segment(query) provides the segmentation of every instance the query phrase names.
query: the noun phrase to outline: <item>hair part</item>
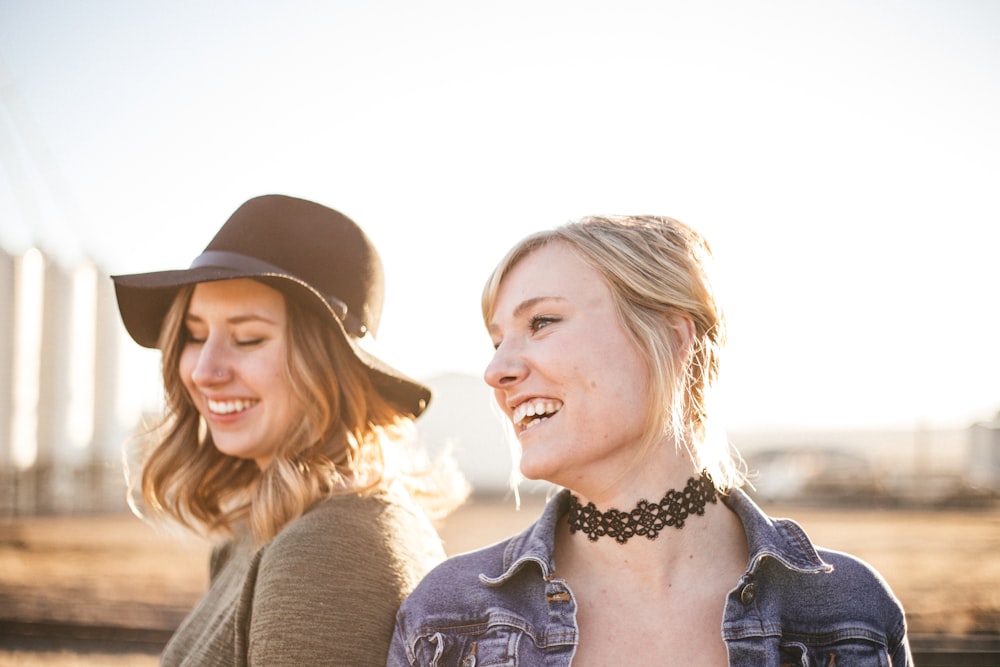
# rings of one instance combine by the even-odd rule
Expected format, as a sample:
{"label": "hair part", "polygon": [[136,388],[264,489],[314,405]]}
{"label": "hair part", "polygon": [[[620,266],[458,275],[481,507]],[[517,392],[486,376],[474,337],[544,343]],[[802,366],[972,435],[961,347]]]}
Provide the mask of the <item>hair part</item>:
{"label": "hair part", "polygon": [[700,234],[680,221],[664,216],[591,216],[525,237],[507,253],[488,278],[482,296],[482,316],[487,324],[492,320],[495,303],[504,278],[524,257],[551,243],[565,244],[602,277],[610,291],[620,320],[636,348],[648,360],[649,406],[645,441],[637,454],[636,464],[665,435],[689,454],[695,471],[707,470],[720,492],[743,485],[746,479],[743,464],[735,450],[710,427],[708,404],[710,391],[718,378],[721,352],[725,342],[725,320],[711,281],[712,252],[708,243]]}

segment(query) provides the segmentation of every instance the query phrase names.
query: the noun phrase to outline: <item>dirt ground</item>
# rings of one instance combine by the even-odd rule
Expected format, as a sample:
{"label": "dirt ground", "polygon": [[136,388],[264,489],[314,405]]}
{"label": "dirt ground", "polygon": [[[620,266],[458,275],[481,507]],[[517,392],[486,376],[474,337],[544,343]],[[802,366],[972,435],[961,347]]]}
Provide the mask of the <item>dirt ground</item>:
{"label": "dirt ground", "polygon": [[[132,629],[160,629],[165,638],[203,591],[207,580],[207,546],[195,538],[152,527],[127,514],[109,516],[63,517],[0,520],[0,626],[13,627],[30,622],[97,626],[125,636]],[[794,517],[819,545],[857,554],[880,570],[905,606],[912,636],[1000,635],[1000,508],[954,511],[844,509],[764,506],[771,515]],[[450,555],[494,542],[522,529],[536,517],[544,499],[529,495],[517,512],[512,499],[475,498],[441,524],[440,530]],[[93,653],[72,642],[45,644],[43,639],[15,641],[0,633],[0,665],[46,666],[81,665],[156,665],[155,645],[137,645],[132,653]]]}

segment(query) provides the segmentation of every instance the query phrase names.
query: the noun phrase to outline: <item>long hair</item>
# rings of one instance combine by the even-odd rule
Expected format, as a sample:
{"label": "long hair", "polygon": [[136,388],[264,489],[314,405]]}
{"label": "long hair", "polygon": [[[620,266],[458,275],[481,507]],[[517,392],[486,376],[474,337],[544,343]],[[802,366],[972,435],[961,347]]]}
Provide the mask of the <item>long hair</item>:
{"label": "long hair", "polygon": [[166,317],[159,342],[165,402],[164,417],[155,430],[156,440],[143,459],[139,481],[143,500],[156,513],[165,514],[204,536],[231,535],[236,524],[246,519],[256,540],[264,543],[322,499],[336,495],[370,493],[399,479],[432,516],[444,514],[463,500],[468,490],[456,471],[413,465],[406,448],[414,430],[413,418],[394,407],[376,390],[368,373],[339,333],[322,316],[285,294],[287,318],[284,370],[303,414],[275,452],[268,466],[262,471],[253,460],[232,457],[219,451],[182,382],[178,365],[186,341],[184,319],[194,287],[181,289]]}
{"label": "long hair", "polygon": [[[638,459],[665,435],[687,451],[696,470],[707,470],[720,492],[743,485],[746,473],[737,452],[710,425],[708,404],[709,392],[718,377],[721,351],[725,341],[725,320],[710,278],[712,259],[709,243],[693,229],[673,218],[657,216],[592,216],[525,237],[509,251],[487,279],[482,298],[483,321],[490,322],[501,282],[518,262],[537,249],[551,243],[562,243],[572,249],[585,263],[601,275],[610,290],[619,318],[633,343],[648,362],[650,394],[645,443],[639,449]],[[685,333],[691,330],[681,322],[682,318],[693,324],[693,337]]]}

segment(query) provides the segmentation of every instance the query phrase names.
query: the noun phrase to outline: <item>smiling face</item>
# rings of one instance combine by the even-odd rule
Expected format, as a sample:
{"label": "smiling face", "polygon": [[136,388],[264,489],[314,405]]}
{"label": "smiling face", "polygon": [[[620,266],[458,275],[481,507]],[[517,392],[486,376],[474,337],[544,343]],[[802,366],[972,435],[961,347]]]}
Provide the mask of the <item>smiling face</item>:
{"label": "smiling face", "polygon": [[600,275],[580,259],[565,243],[553,242],[532,251],[508,272],[500,285],[488,325],[496,352],[484,375],[492,389],[499,405],[512,422],[522,448],[521,471],[528,479],[544,479],[589,495],[587,490],[600,488],[630,467],[646,433],[649,400],[647,367],[622,325],[609,288]]}
{"label": "smiling face", "polygon": [[193,291],[185,317],[186,340],[179,360],[179,372],[188,394],[209,428],[216,448],[229,456],[255,460],[261,469],[266,467],[283,441],[303,417],[303,411],[295,399],[285,371],[286,324],[287,315],[284,297],[279,291],[249,279],[199,283]]}

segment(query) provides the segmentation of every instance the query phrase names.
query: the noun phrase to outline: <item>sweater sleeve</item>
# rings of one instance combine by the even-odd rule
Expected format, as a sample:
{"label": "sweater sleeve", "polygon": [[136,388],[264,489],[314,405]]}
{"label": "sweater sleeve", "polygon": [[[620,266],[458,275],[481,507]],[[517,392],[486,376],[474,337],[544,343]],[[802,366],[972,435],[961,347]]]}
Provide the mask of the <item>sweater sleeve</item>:
{"label": "sweater sleeve", "polygon": [[416,537],[398,512],[374,499],[343,498],[325,502],[286,528],[261,552],[246,631],[249,664],[254,665],[384,665],[397,609],[416,582],[414,572],[423,572],[423,564],[414,565],[407,541]]}

